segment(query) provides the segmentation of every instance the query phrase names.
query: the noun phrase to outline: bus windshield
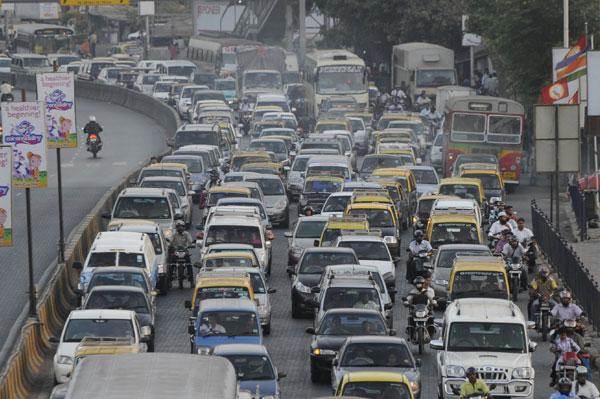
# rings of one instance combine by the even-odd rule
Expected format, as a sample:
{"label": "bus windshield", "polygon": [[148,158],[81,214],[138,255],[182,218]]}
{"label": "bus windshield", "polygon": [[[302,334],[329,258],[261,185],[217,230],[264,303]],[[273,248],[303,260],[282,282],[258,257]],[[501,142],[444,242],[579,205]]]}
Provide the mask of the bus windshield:
{"label": "bus windshield", "polygon": [[329,94],[333,93],[340,94],[346,94],[366,92],[364,72],[364,67],[359,65],[333,65],[320,67],[318,71],[317,92],[320,94]]}
{"label": "bus windshield", "polygon": [[417,70],[417,87],[437,87],[447,85],[452,85],[456,84],[454,70],[450,69],[445,70],[436,70]]}
{"label": "bus windshield", "polygon": [[452,132],[451,137],[453,141],[483,142],[485,137],[485,115],[481,114],[454,113],[452,121]]}
{"label": "bus windshield", "polygon": [[490,115],[489,118],[489,124],[487,141],[491,143],[510,144],[519,144],[521,140],[520,133],[521,135],[521,119],[517,116],[512,116]]}

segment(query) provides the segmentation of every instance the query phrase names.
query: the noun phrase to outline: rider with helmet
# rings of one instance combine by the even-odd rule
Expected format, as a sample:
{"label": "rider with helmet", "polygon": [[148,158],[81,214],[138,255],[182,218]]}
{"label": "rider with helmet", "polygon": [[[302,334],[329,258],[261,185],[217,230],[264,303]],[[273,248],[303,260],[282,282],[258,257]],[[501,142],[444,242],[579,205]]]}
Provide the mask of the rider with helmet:
{"label": "rider with helmet", "polygon": [[491,398],[490,391],[489,389],[483,380],[477,378],[477,370],[473,367],[469,367],[466,372],[467,381],[462,384],[460,388],[460,399],[464,399],[469,398],[475,396],[481,396],[485,398]]}
{"label": "rider with helmet", "polygon": [[[427,305],[430,311],[430,316],[427,325],[428,333],[432,338],[435,334],[435,329],[432,311],[432,307],[438,306],[435,298],[435,294],[433,289],[427,285],[426,279],[422,276],[417,276],[413,282],[414,287],[407,296],[404,302],[404,306],[410,306],[422,304],[423,305]],[[407,334],[411,337],[414,330],[414,320],[411,312],[408,319]]]}
{"label": "rider with helmet", "polygon": [[[169,255],[171,259],[170,264],[174,263],[173,255],[175,250],[179,248],[183,248],[187,251],[190,246],[193,246],[194,242],[189,232],[185,231],[185,222],[181,220],[177,220],[175,224],[175,231],[172,237],[170,242]],[[189,251],[186,256],[186,262],[189,266],[187,271],[190,276],[192,271],[191,264],[191,259]],[[170,276],[172,272],[171,267],[169,269]]]}
{"label": "rider with helmet", "polygon": [[567,290],[563,290],[560,294],[560,304],[556,304],[551,311],[552,316],[554,316],[561,324],[565,320],[578,320],[581,316],[583,312],[580,307],[572,303],[572,298],[571,293]]}
{"label": "rider with helmet", "polygon": [[87,137],[86,142],[87,143],[89,143],[89,139],[90,135],[95,134],[97,137],[99,144],[101,141],[100,134],[103,130],[99,123],[96,121],[96,117],[94,115],[90,115],[88,123],[84,126],[83,130]]}
{"label": "rider with helmet", "polygon": [[572,386],[572,390],[571,393],[577,398],[596,399],[600,399],[600,393],[598,389],[595,384],[588,380],[588,369],[584,366],[578,366],[576,369],[576,379]]}
{"label": "rider with helmet", "polygon": [[537,313],[541,298],[547,298],[552,307],[557,304],[553,298],[558,288],[558,285],[554,278],[550,275],[550,272],[547,266],[541,265],[538,272],[530,283],[530,300],[528,306],[528,319],[533,321],[533,315]]}
{"label": "rider with helmet", "polygon": [[570,379],[566,377],[563,377],[558,380],[557,388],[557,392],[553,393],[548,399],[564,399],[577,398],[572,393],[572,383]]}
{"label": "rider with helmet", "polygon": [[406,277],[407,281],[412,282],[416,276],[416,270],[414,262],[414,258],[419,256],[419,252],[420,253],[424,251],[428,252],[432,251],[432,246],[428,241],[424,239],[424,234],[422,230],[416,230],[414,233],[414,240],[410,242],[407,252],[409,252],[409,256],[407,262],[407,270]]}

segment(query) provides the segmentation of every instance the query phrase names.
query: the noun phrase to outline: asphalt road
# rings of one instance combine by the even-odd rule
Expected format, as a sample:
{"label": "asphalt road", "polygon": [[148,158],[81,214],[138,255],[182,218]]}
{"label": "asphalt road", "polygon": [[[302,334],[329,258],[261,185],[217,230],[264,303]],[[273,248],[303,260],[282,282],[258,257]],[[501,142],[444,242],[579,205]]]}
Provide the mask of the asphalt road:
{"label": "asphalt road", "polygon": [[[165,150],[165,135],[162,129],[154,120],[115,105],[81,99],[77,99],[77,119],[80,126],[84,125],[92,113],[105,130],[101,136],[104,142],[103,150],[98,154],[99,159],[92,159],[91,154],[85,151],[85,140],[79,139],[79,148],[62,150],[64,224],[66,237],[96,204],[104,193],[151,156]],[[0,348],[4,343],[6,337],[23,307],[27,303],[28,286],[27,244],[25,190],[17,190],[13,196],[13,235],[14,247],[0,248],[0,291],[2,298],[0,302]],[[49,189],[31,191],[34,276],[36,282],[46,269],[56,261],[59,230],[58,219],[58,204],[56,168],[56,150],[49,150]]]}
{"label": "asphalt road", "polygon": [[[265,337],[264,341],[279,371],[285,372],[288,376],[281,381],[282,398],[312,398],[332,394],[329,384],[311,384],[309,368],[309,350],[310,336],[304,332],[305,328],[312,325],[312,319],[291,319],[290,280],[285,271],[287,264],[287,239],[283,236],[284,230],[278,229],[273,248],[273,269],[269,284],[271,288],[276,288],[277,292],[272,296],[273,314],[271,336]],[[173,290],[166,296],[159,297],[156,331],[156,350],[162,352],[176,352],[189,353],[189,341],[187,333],[187,320],[189,312],[184,306],[184,301],[191,299],[192,290],[188,288],[183,290]],[[536,372],[535,385],[535,398],[546,398],[553,392],[549,387],[549,373],[553,358],[550,353],[548,343],[540,343],[533,359]],[[437,398],[436,377],[436,353],[428,347],[422,356],[417,355],[414,347],[415,356],[422,359],[422,399]],[[547,190],[535,187],[523,187],[509,198],[509,203],[513,204],[519,213],[529,220],[530,214],[530,200],[535,196],[542,199]],[[401,305],[401,301],[397,301],[394,310],[394,327],[403,338],[407,319],[407,310]],[[404,260],[397,271],[398,298],[407,293],[411,287],[407,285],[404,276]],[[521,293],[519,304],[526,315],[526,293]],[[408,245],[410,234],[405,233],[402,238],[404,248]],[[541,340],[535,331],[529,334],[534,341]],[[290,212],[294,221],[297,213],[293,207]]]}

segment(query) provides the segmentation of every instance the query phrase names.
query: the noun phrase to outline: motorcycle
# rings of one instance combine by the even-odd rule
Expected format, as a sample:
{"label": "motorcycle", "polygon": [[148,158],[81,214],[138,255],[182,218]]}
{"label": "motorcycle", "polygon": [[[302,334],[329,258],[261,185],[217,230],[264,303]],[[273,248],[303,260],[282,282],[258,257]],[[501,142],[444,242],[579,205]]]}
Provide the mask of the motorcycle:
{"label": "motorcycle", "polygon": [[544,295],[539,297],[539,301],[538,310],[535,317],[536,326],[536,330],[542,335],[542,341],[546,342],[552,325],[552,317],[550,313],[551,309],[551,304],[549,300],[549,297]]}
{"label": "motorcycle", "polygon": [[194,283],[193,278],[192,264],[189,260],[190,254],[188,248],[181,246],[176,247],[172,254],[172,263],[169,272],[170,276],[170,280],[177,279],[179,287],[179,289],[183,289],[183,283],[187,276],[187,278],[192,288]]}
{"label": "motorcycle", "polygon": [[535,270],[536,261],[537,257],[537,242],[533,239],[522,243],[522,244],[526,251],[524,259],[528,267],[528,272],[532,274]]}
{"label": "motorcycle", "polygon": [[99,138],[97,134],[91,134],[88,136],[87,151],[92,153],[94,159],[97,158],[97,154],[102,148],[102,143]]}
{"label": "motorcycle", "polygon": [[422,250],[412,257],[413,267],[412,266],[413,271],[413,275],[409,277],[407,272],[407,278],[412,284],[412,280],[418,276],[422,276],[430,267],[424,265],[429,261],[430,253],[426,250]]}
{"label": "motorcycle", "polygon": [[521,284],[521,279],[523,271],[523,266],[521,262],[518,258],[513,258],[509,261],[507,261],[507,267],[509,275],[509,280],[511,295],[513,302],[518,302],[518,296]]}
{"label": "motorcycle", "polygon": [[430,312],[429,308],[427,304],[417,304],[412,307],[411,311],[411,315],[414,321],[414,327],[411,335],[413,336],[408,337],[411,339],[412,343],[418,346],[418,352],[420,356],[423,353],[424,347],[431,339],[430,335],[427,328],[430,316]]}

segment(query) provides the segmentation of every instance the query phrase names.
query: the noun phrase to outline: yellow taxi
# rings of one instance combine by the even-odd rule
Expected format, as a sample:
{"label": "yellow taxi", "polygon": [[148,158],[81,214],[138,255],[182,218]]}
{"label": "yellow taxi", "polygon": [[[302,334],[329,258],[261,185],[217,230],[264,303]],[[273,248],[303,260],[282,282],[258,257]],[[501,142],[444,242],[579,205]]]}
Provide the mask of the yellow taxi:
{"label": "yellow taxi", "polygon": [[164,163],[156,163],[148,165],[143,169],[158,170],[176,170],[180,171],[182,176],[186,176],[185,177],[186,182],[190,175],[188,171],[187,165],[182,163],[173,163],[168,162]]}
{"label": "yellow taxi", "polygon": [[340,217],[336,216],[331,216],[324,227],[320,240],[315,240],[314,246],[328,246],[335,242],[336,239],[342,235],[342,231],[346,232],[355,231],[367,231],[370,229],[368,220],[366,215],[361,215],[357,216],[344,216]]}
{"label": "yellow taxi", "polygon": [[410,226],[412,214],[411,213],[409,207],[408,197],[403,188],[401,183],[393,179],[377,177],[370,177],[366,180],[380,184],[383,188],[387,190],[389,196],[395,204],[398,220],[402,229],[406,229]]}
{"label": "yellow taxi", "polygon": [[365,215],[369,223],[369,228],[381,231],[381,235],[384,239],[392,256],[400,256],[400,243],[398,239],[400,234],[399,225],[395,208],[394,203],[366,202],[360,202],[358,203],[352,203],[347,206],[345,213],[348,216],[354,216]]}
{"label": "yellow taxi", "polygon": [[476,217],[472,215],[454,214],[441,214],[431,216],[427,225],[426,236],[432,247],[436,248],[444,244],[485,244],[482,230]]}
{"label": "yellow taxi", "polygon": [[410,157],[410,162],[414,165],[418,164],[422,161],[415,156],[414,149],[407,144],[402,143],[390,142],[377,143],[375,154],[400,155],[405,155]]}
{"label": "yellow taxi", "polygon": [[478,297],[508,299],[510,295],[506,265],[501,257],[491,256],[457,256],[454,262],[450,275],[448,287],[449,295],[450,300],[473,297]]}
{"label": "yellow taxi", "polygon": [[226,198],[252,198],[252,193],[250,189],[246,187],[236,186],[213,186],[208,190],[206,203],[205,207],[211,207],[216,205],[219,199]]}
{"label": "yellow taxi", "polygon": [[271,156],[265,151],[238,151],[234,152],[231,158],[231,171],[239,171],[244,164],[249,163],[267,162],[271,162],[272,160]]}
{"label": "yellow taxi", "polygon": [[436,194],[424,194],[418,199],[417,209],[413,217],[413,223],[417,229],[423,229],[427,226],[430,216],[432,207],[436,200],[441,199],[458,199],[459,197]]}
{"label": "yellow taxi", "polygon": [[263,174],[273,174],[278,176],[283,179],[284,171],[283,167],[280,163],[272,162],[253,162],[251,163],[247,163],[243,165],[240,169],[240,171],[245,172],[253,172]]}
{"label": "yellow taxi", "polygon": [[202,269],[217,269],[223,267],[246,267],[259,268],[259,263],[258,263],[255,255],[246,252],[234,251],[229,252],[225,251],[226,252],[211,253],[204,255],[202,259],[201,266]]}
{"label": "yellow taxi", "polygon": [[237,276],[218,276],[208,274],[204,277],[201,272],[197,278],[195,288],[192,297],[192,301],[185,301],[185,307],[193,312],[194,316],[197,312],[201,301],[207,299],[238,298],[247,298],[254,301],[254,293],[251,280],[249,275],[245,274]]}
{"label": "yellow taxi", "polygon": [[359,398],[368,397],[377,398],[414,399],[410,382],[406,376],[400,373],[383,371],[355,371],[344,374],[338,385],[335,395],[337,397],[355,397]]}
{"label": "yellow taxi", "polygon": [[352,132],[352,127],[350,121],[343,119],[324,119],[317,121],[314,130],[315,133],[322,133],[329,130],[343,130],[347,131]]}
{"label": "yellow taxi", "polygon": [[495,166],[490,164],[463,164],[460,167],[459,173],[461,178],[472,178],[479,179],[483,186],[485,198],[488,202],[493,198],[503,199],[504,189],[504,183],[500,171],[496,168],[490,168],[485,166]]}
{"label": "yellow taxi", "polygon": [[473,199],[477,201],[479,205],[483,207],[485,204],[485,192],[481,180],[477,178],[455,177],[451,178],[445,178],[440,181],[438,188],[438,193],[441,194],[455,196],[467,199]]}
{"label": "yellow taxi", "polygon": [[395,168],[381,168],[373,170],[372,176],[377,177],[391,178],[399,182],[402,186],[408,198],[410,212],[413,213],[416,209],[418,195],[417,194],[417,187],[416,180],[412,171],[409,169],[402,167],[397,167]]}

